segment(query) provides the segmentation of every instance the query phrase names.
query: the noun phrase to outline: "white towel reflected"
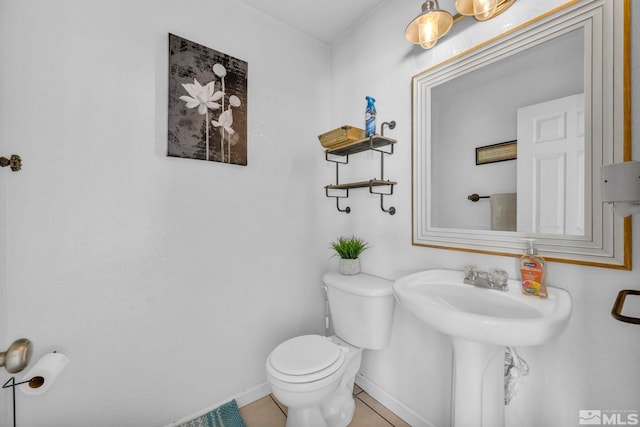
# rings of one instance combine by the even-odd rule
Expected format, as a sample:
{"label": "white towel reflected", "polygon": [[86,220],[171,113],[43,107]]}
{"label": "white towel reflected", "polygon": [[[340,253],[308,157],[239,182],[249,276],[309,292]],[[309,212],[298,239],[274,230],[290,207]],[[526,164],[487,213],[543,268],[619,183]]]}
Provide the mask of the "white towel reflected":
{"label": "white towel reflected", "polygon": [[491,219],[491,229],[499,231],[516,231],[517,205],[517,193],[504,193],[502,194],[492,194],[490,197]]}

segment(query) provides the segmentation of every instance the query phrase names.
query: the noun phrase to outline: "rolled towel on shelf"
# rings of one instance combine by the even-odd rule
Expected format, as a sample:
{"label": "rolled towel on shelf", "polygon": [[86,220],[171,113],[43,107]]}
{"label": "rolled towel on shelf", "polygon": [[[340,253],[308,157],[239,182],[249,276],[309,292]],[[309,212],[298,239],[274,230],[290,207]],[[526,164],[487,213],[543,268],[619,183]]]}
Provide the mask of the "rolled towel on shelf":
{"label": "rolled towel on shelf", "polygon": [[502,231],[517,231],[517,193],[503,193],[501,194],[494,194],[490,195],[491,223],[491,230]]}

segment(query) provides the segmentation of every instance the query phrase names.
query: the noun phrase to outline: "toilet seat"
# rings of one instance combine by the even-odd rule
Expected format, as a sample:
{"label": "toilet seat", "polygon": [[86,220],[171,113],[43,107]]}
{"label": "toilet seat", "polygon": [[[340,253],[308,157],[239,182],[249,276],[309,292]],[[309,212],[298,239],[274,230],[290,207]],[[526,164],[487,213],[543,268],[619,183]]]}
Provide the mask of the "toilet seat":
{"label": "toilet seat", "polygon": [[267,370],[272,377],[280,381],[293,384],[316,382],[333,375],[343,367],[346,357],[345,350],[325,337],[317,335],[304,335],[287,340],[274,349],[267,360]]}

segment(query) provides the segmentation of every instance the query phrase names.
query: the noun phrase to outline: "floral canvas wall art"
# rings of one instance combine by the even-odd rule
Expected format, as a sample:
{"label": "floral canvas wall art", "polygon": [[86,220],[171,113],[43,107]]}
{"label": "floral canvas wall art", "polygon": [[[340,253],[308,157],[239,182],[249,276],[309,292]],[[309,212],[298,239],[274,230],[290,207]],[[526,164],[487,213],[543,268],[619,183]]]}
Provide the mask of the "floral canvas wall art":
{"label": "floral canvas wall art", "polygon": [[172,34],[169,35],[168,156],[188,158],[243,165],[247,165],[247,81],[248,63]]}

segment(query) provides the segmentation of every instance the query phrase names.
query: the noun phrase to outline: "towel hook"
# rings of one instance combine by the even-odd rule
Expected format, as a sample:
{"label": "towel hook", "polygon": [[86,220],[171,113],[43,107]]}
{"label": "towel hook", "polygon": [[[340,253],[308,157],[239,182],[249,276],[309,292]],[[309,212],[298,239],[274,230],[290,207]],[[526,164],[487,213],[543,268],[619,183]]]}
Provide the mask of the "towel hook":
{"label": "towel hook", "polygon": [[396,211],[395,207],[392,206],[387,209],[384,208],[384,200],[383,202],[384,195],[382,194],[380,194],[380,206],[382,211],[391,214],[389,215],[393,215],[397,212]]}
{"label": "towel hook", "polygon": [[389,122],[383,122],[381,126],[381,136],[384,136],[384,130],[385,124],[389,129],[393,130],[396,126],[396,122],[393,120]]}
{"label": "towel hook", "polygon": [[[336,206],[338,211],[343,212],[349,214],[351,210],[348,206],[344,209],[342,209],[341,210],[339,201],[341,197],[335,197],[336,201]],[[347,193],[348,195],[348,191],[347,189]],[[348,197],[348,196],[349,195],[345,196]]]}

